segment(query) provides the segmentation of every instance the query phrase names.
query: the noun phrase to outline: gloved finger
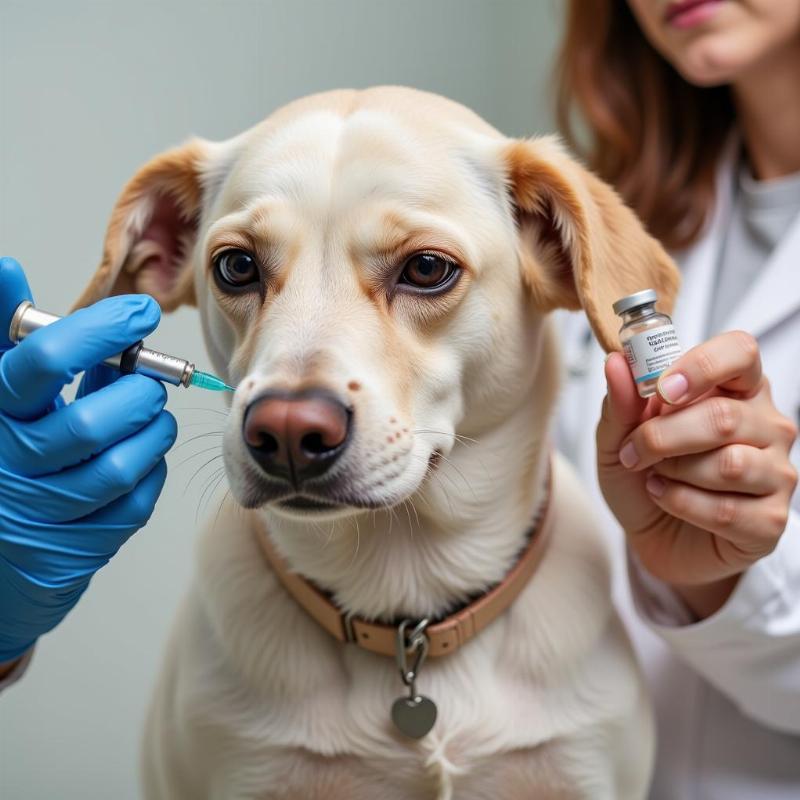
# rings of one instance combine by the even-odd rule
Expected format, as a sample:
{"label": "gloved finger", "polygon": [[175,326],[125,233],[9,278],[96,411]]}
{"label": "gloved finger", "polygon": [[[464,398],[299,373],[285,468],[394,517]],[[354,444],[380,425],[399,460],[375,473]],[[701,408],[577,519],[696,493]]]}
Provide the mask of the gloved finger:
{"label": "gloved finger", "polygon": [[121,351],[153,331],[160,321],[160,310],[156,302],[147,295],[123,295],[104,299],[32,333],[0,359],[0,410],[20,419],[32,419],[44,413],[66,383],[71,382],[78,373]]}
{"label": "gloved finger", "polygon": [[[0,635],[0,651],[6,650],[2,639],[6,639],[6,646],[12,641],[25,643],[19,649],[23,653],[34,641],[29,640],[31,632],[36,632],[33,640],[59,623],[65,614],[65,609],[75,604],[88,585],[87,577],[66,580],[60,569],[52,570],[47,569],[32,576],[29,570],[3,558],[0,562],[0,575],[3,599],[11,606],[22,606],[27,610],[23,619],[3,619],[2,625],[5,636]],[[57,542],[61,530],[53,530],[50,525],[39,531]],[[43,563],[47,565],[47,557]]]}
{"label": "gloved finger", "polygon": [[104,364],[99,364],[85,371],[75,397],[81,398],[109,385],[120,378],[121,374],[119,370]]}
{"label": "gloved finger", "polygon": [[[37,598],[28,599],[31,588],[37,594],[35,585],[27,582],[24,575],[18,575],[0,561],[0,580],[2,580],[0,599],[3,603],[3,608],[22,608],[25,612],[6,617],[0,625],[0,662],[13,661],[21,657],[34,646],[39,636],[55,627],[64,617],[66,612],[48,597],[49,602],[42,602]],[[76,602],[81,592],[69,590],[70,602]]]}
{"label": "gloved finger", "polygon": [[0,462],[16,473],[29,477],[53,474],[81,463],[135,433],[152,421],[165,405],[166,391],[162,383],[136,374],[123,376],[111,384],[35,421],[25,422],[0,414]]}
{"label": "gloved finger", "polygon": [[90,515],[79,521],[81,529],[88,531],[91,539],[104,548],[109,557],[137,530],[145,526],[149,520],[162,491],[167,477],[167,464],[163,457],[156,464],[131,491]]}
{"label": "gloved finger", "polygon": [[[56,587],[65,591],[72,587],[85,585],[89,578],[109,561],[133,533],[148,522],[165,483],[167,472],[166,462],[162,457],[132,490],[101,509],[67,524],[33,523],[26,532],[31,541],[26,542],[24,547],[10,548],[8,560],[20,572],[34,577],[34,588],[27,588],[29,599],[36,599],[32,594],[37,588],[51,590]],[[35,552],[35,563],[31,563],[30,555]]]}
{"label": "gloved finger", "polygon": [[86,462],[52,475],[33,479],[14,475],[0,481],[0,506],[4,506],[4,512],[13,514],[16,518],[61,523],[73,521],[92,513],[131,491],[165,454],[175,441],[177,430],[175,419],[169,412],[161,411],[155,419],[139,432],[125,439]]}
{"label": "gloved finger", "polygon": [[33,302],[33,298],[22,267],[15,259],[3,256],[0,260],[0,352],[11,348],[14,344],[8,339],[9,328],[12,316],[19,304],[26,300]]}

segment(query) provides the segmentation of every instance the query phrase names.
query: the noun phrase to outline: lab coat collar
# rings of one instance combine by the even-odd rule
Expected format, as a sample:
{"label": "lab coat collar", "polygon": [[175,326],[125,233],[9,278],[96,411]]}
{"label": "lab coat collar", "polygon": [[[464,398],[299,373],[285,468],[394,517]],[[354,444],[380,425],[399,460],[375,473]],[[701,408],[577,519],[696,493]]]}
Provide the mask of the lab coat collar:
{"label": "lab coat collar", "polygon": [[682,348],[686,350],[704,341],[707,337],[707,323],[715,282],[717,266],[733,202],[735,167],[739,160],[740,142],[738,135],[732,135],[726,145],[717,172],[714,208],[704,233],[695,245],[685,251],[672,254],[681,267],[682,283],[673,317],[678,331]]}
{"label": "lab coat collar", "polygon": [[[675,316],[684,349],[693,346],[706,339],[706,326],[721,250],[732,212],[736,175],[740,159],[741,147],[739,136],[733,136],[726,147],[718,172],[715,210],[706,233],[694,247],[682,256],[677,256],[683,267],[684,280]],[[800,215],[762,268],[751,289],[730,312],[723,325],[724,330],[743,329],[757,337],[762,336],[791,314],[800,309]]]}
{"label": "lab coat collar", "polygon": [[756,337],[763,335],[795,311],[800,310],[800,230],[800,214],[787,233],[762,268],[757,279],[752,288],[733,309],[725,324],[726,330],[739,329],[747,330]]}

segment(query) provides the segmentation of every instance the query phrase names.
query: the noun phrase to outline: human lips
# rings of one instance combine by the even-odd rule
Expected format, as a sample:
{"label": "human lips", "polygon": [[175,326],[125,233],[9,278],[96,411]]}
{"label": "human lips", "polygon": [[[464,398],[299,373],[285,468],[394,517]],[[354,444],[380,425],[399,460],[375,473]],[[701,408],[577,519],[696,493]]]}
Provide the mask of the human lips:
{"label": "human lips", "polygon": [[678,2],[673,2],[669,4],[665,13],[665,21],[676,28],[687,29],[700,24],[708,20],[725,0],[682,0]]}

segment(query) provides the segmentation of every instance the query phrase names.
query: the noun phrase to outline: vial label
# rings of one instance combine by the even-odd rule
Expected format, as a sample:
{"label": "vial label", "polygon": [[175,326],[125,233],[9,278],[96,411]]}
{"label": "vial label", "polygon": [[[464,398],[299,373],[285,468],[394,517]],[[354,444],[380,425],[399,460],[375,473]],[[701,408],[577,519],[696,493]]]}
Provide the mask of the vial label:
{"label": "vial label", "polygon": [[636,383],[656,378],[681,356],[682,352],[675,329],[673,325],[663,325],[635,334],[624,344],[624,352]]}

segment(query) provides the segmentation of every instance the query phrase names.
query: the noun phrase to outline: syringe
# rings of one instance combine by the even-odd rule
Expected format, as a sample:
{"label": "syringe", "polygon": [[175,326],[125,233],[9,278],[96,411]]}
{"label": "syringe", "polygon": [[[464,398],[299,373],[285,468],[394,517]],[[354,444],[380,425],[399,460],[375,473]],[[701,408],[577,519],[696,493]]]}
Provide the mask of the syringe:
{"label": "syringe", "polygon": [[[193,386],[215,391],[235,391],[232,387],[214,375],[196,370],[195,365],[185,360],[144,347],[141,340],[122,352],[105,359],[104,363],[118,369],[123,373],[137,373],[178,386],[188,387]],[[39,310],[30,301],[23,301],[16,309],[9,326],[9,339],[13,342],[19,342],[34,331],[51,324],[62,317]]]}

